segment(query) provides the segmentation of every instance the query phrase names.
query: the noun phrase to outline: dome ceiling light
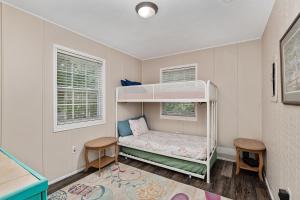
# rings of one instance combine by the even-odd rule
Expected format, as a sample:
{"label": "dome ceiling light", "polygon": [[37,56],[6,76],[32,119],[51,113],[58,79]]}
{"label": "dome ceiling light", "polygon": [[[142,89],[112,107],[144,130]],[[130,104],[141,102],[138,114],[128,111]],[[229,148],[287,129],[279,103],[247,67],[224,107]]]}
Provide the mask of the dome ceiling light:
{"label": "dome ceiling light", "polygon": [[137,4],[135,8],[135,9],[139,16],[146,19],[151,17],[155,15],[156,14],[158,10],[158,6],[155,4],[151,2],[142,2],[138,4]]}

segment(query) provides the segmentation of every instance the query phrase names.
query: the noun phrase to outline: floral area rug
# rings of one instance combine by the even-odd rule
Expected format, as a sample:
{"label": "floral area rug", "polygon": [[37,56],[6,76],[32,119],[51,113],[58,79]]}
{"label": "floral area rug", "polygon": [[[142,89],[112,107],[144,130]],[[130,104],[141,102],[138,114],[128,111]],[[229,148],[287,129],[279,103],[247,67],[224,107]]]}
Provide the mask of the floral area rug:
{"label": "floral area rug", "polygon": [[174,181],[155,174],[151,173],[120,163],[117,165],[113,164],[101,170],[102,173],[96,172],[49,195],[48,200],[122,200],[227,200],[227,198],[201,190],[197,188]]}

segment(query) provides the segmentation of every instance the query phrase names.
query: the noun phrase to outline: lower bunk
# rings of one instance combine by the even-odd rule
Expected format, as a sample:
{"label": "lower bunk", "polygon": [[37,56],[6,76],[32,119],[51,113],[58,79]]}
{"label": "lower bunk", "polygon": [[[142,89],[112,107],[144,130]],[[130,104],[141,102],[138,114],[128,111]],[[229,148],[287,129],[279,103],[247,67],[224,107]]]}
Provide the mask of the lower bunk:
{"label": "lower bunk", "polygon": [[[172,170],[192,176],[204,179],[206,174],[207,174],[207,167],[205,164],[197,163],[166,156],[153,153],[132,148],[121,146],[120,153],[120,155],[151,164]],[[215,150],[210,161],[210,166],[211,168],[216,161],[217,159],[217,153]]]}

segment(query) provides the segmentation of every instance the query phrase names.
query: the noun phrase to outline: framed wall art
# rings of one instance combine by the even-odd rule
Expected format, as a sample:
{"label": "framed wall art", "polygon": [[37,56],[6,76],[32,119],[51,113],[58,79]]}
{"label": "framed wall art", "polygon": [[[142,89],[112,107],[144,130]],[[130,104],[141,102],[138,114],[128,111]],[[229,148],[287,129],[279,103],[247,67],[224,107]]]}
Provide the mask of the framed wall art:
{"label": "framed wall art", "polygon": [[281,68],[281,74],[282,96],[282,102],[285,104],[300,105],[300,14],[299,14],[288,29],[280,41]]}

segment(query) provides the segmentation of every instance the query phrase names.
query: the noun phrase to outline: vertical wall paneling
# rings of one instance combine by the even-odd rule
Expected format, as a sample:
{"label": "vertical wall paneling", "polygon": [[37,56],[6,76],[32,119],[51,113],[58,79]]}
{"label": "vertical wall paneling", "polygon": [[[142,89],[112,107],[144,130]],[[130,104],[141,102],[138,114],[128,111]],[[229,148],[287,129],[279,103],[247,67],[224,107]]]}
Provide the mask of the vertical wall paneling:
{"label": "vertical wall paneling", "polygon": [[43,37],[43,21],[37,18],[3,4],[2,7],[2,35],[3,40],[2,49],[3,50],[2,81],[2,144],[5,149],[30,166],[42,173],[42,85],[43,49],[42,45]]}
{"label": "vertical wall paneling", "polygon": [[[219,89],[219,145],[226,147],[233,147],[233,139],[237,137],[245,137],[261,139],[261,58],[260,54],[261,42],[260,40],[251,41],[222,47],[214,48],[160,58],[143,61],[142,75],[144,83],[159,83],[159,69],[165,67],[194,63],[198,63],[198,79],[205,80],[212,80],[218,85]],[[205,124],[206,116],[206,106],[202,105],[198,107],[198,123],[186,121],[165,120],[159,119],[159,104],[154,104],[147,103],[145,106],[145,113],[149,119],[150,127],[157,130],[170,131],[191,134],[197,134],[206,135],[206,129]]]}
{"label": "vertical wall paneling", "polygon": [[[3,58],[2,63],[1,77],[2,89],[2,136],[0,141],[4,148],[31,167],[44,175],[51,181],[80,169],[84,166],[83,153],[83,146],[86,141],[102,136],[115,136],[115,87],[120,86],[120,79],[127,78],[141,82],[141,62],[137,59],[85,38],[77,34],[12,7],[3,3],[2,24],[3,28],[1,32],[3,40],[2,49]],[[53,88],[55,84],[53,81],[53,47],[54,43],[60,45],[96,56],[106,60],[106,124],[53,133]],[[119,111],[120,118],[128,118],[132,116],[138,116],[141,112],[141,106],[137,104],[123,104]],[[76,146],[76,153],[72,153],[72,146]]]}
{"label": "vertical wall paneling", "polygon": [[300,189],[299,191],[300,180],[300,107],[291,105],[283,105],[281,101],[281,79],[278,80],[278,102],[271,101],[270,94],[272,90],[270,76],[273,62],[280,58],[279,49],[279,41],[292,22],[296,17],[300,10],[300,0],[292,0],[286,1],[276,0],[271,15],[262,38],[262,105],[262,132],[263,140],[267,147],[266,168],[266,175],[274,197],[277,197],[278,189],[281,188],[287,189],[291,191],[291,199],[300,199]]}

